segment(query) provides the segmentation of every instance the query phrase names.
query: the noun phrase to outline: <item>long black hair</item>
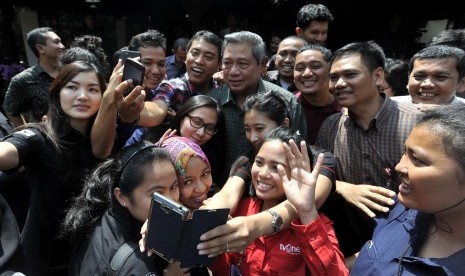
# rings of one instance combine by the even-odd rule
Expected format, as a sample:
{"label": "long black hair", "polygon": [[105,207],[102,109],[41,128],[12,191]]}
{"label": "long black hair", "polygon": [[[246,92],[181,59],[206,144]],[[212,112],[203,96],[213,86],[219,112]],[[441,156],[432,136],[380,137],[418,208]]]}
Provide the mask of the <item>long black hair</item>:
{"label": "long black hair", "polygon": [[[55,146],[58,151],[68,146],[60,138],[60,134],[66,133],[71,127],[69,118],[61,106],[60,97],[60,92],[74,77],[81,73],[94,72],[97,76],[102,94],[103,94],[106,88],[105,78],[101,70],[94,64],[84,61],[75,61],[63,67],[51,85],[49,95],[49,106],[45,122],[37,123],[29,123],[21,127],[20,129],[30,127],[36,127],[42,130],[48,137]],[[90,136],[90,132],[96,117],[97,110],[94,115],[90,117],[86,136]]]}
{"label": "long black hair", "polygon": [[67,238],[73,243],[78,243],[83,239],[90,236],[97,222],[107,210],[112,210],[118,203],[116,198],[113,192],[116,187],[120,188],[121,192],[133,201],[132,193],[144,180],[145,176],[153,162],[168,162],[174,167],[167,151],[150,143],[139,142],[130,146],[123,148],[117,157],[104,162],[93,171],[87,178],[81,194],[74,199],[70,207],[62,224],[62,236]]}

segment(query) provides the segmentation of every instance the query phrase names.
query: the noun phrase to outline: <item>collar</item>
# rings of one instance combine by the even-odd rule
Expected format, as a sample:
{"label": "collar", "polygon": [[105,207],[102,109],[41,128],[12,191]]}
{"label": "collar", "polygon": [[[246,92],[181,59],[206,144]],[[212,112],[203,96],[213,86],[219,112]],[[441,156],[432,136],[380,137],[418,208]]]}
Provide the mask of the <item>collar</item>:
{"label": "collar", "polygon": [[[196,86],[190,82],[189,77],[187,72],[186,72],[183,77],[179,78],[184,81],[188,88],[191,93],[201,94],[205,94],[196,88]],[[211,91],[212,90],[218,88],[218,85],[216,81],[215,81],[212,76],[209,81],[210,82],[209,86]]]}
{"label": "collar", "polygon": [[[387,122],[391,114],[390,109],[391,111],[391,106],[395,106],[392,100],[388,97],[382,93],[380,93],[380,96],[383,97],[384,101],[380,108],[370,122],[370,125],[367,130],[372,128],[374,127],[378,132]],[[352,127],[357,126],[359,126],[355,119],[351,118],[352,112],[351,113],[349,109],[343,107],[342,111],[343,115],[350,118],[350,120],[349,121]]]}
{"label": "collar", "polygon": [[458,96],[453,96],[453,97],[450,102],[450,104],[457,105],[464,105],[465,103],[465,99],[457,97]]}
{"label": "collar", "polygon": [[75,140],[75,138],[79,138],[80,137],[85,139],[86,137],[80,133],[80,132],[73,128],[68,124],[61,124],[58,128],[57,133],[57,137],[61,140],[69,140],[66,138],[71,137],[72,137],[71,140]]}
{"label": "collar", "polygon": [[44,73],[49,76],[48,73],[47,74],[38,62],[37,64],[32,67],[32,70],[35,75],[38,75]]}
{"label": "collar", "polygon": [[[220,91],[219,92],[223,95],[218,101],[219,105],[224,105],[230,102],[231,103],[237,105],[234,94],[232,93],[230,89],[226,84],[221,84],[223,85],[219,86]],[[258,91],[266,91],[264,81],[260,78],[258,82],[258,85],[256,90],[251,92],[249,95],[256,93]]]}
{"label": "collar", "polygon": [[338,103],[336,99],[332,99],[334,100],[330,103],[324,106],[316,106],[309,103],[303,96],[302,92],[295,90],[295,96],[297,99],[297,100],[301,102],[303,106],[312,107],[310,108],[316,109],[319,111],[327,111],[325,110],[331,111],[335,109],[340,112],[341,112],[342,108]]}

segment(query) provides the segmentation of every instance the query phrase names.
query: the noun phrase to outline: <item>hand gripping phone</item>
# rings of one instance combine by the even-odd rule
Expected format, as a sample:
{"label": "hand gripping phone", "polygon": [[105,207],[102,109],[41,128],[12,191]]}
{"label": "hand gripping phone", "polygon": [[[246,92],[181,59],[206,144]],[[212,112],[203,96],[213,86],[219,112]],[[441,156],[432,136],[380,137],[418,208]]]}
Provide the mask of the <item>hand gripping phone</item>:
{"label": "hand gripping phone", "polygon": [[132,79],[133,83],[131,88],[130,86],[125,92],[124,95],[126,95],[130,93],[134,87],[138,85],[142,85],[143,83],[145,73],[145,69],[144,65],[137,61],[133,59],[129,58],[127,58],[124,63],[123,75],[122,80],[123,81],[130,79]]}
{"label": "hand gripping phone", "polygon": [[181,268],[208,265],[212,263],[216,258],[205,255],[199,255],[196,247],[200,240],[201,235],[219,225],[225,224],[227,220],[229,212],[228,208],[218,209],[204,209],[194,210],[191,217],[187,208],[158,193],[153,193],[151,207],[148,224],[148,229],[146,241],[146,248],[154,250],[156,254],[171,262],[176,261],[181,262]]}

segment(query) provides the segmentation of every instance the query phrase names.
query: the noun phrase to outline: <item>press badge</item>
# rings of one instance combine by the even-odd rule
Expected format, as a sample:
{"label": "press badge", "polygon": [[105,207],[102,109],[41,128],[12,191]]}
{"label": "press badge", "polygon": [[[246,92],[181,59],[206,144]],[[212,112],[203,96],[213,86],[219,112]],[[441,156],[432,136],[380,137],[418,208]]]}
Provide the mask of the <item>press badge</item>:
{"label": "press badge", "polygon": [[24,136],[26,136],[26,138],[28,138],[32,137],[36,135],[33,131],[27,129],[23,129],[23,130],[16,132],[16,134],[20,134]]}

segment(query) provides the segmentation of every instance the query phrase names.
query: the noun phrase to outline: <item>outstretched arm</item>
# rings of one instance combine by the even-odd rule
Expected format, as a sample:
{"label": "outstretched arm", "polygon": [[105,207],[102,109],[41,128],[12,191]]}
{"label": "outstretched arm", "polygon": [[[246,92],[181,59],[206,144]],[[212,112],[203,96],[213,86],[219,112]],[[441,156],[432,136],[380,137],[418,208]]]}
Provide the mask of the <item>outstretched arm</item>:
{"label": "outstretched arm", "polygon": [[206,200],[201,208],[203,209],[207,209],[230,208],[230,214],[234,213],[236,207],[239,202],[241,197],[245,190],[245,180],[238,176],[231,176],[220,190],[210,198]]}
{"label": "outstretched arm", "polygon": [[118,114],[118,108],[131,110],[119,118],[124,122],[133,122],[137,119],[144,105],[143,101],[145,94],[141,86],[137,86],[132,90],[130,94],[125,97],[123,95],[124,92],[129,85],[130,80],[128,81],[121,82],[123,69],[121,61],[115,66],[107,88],[103,95],[102,101],[95,121],[92,128],[91,135],[92,150],[94,155],[98,158],[106,158],[111,154],[113,147],[116,134],[116,121]]}
{"label": "outstretched arm", "polygon": [[[274,229],[272,226],[272,215],[265,211],[252,215],[235,217],[227,221],[226,224],[218,226],[211,230],[203,234],[200,238],[202,242],[197,247],[200,255],[218,256],[226,252],[227,248],[231,252],[239,252],[245,249],[249,243],[263,235],[268,235],[274,233]],[[296,216],[295,207],[286,200],[271,209],[278,213],[282,217],[283,223],[283,229],[289,228],[291,222]]]}
{"label": "outstretched arm", "polygon": [[17,149],[12,143],[6,142],[0,142],[0,171],[9,169],[14,168],[19,165],[19,157]]}

